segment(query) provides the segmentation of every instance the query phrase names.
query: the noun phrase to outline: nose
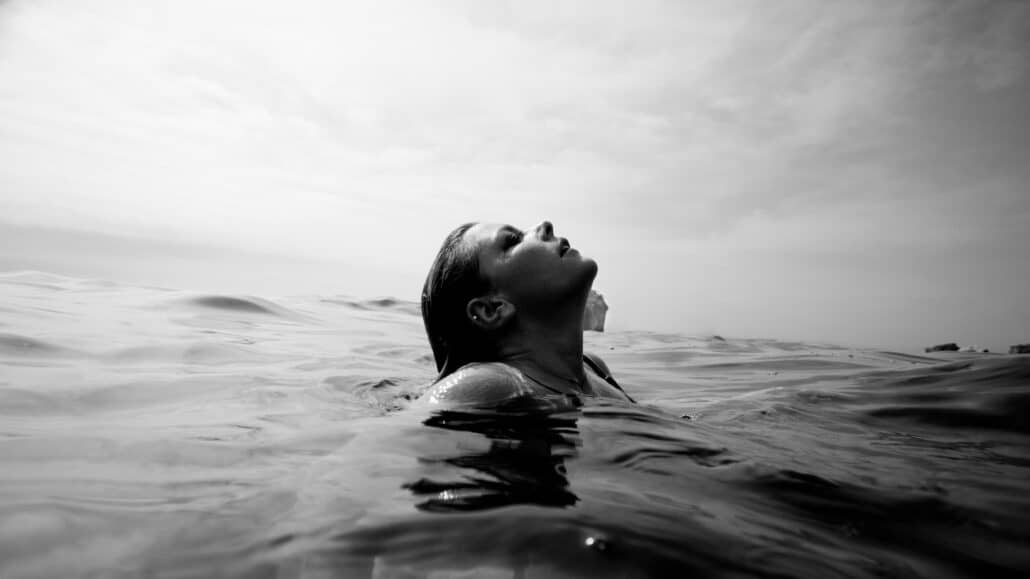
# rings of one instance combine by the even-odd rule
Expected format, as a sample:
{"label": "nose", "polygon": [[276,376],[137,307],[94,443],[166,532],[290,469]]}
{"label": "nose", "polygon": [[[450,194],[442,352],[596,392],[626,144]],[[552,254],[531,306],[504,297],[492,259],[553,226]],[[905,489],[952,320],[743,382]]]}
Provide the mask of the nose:
{"label": "nose", "polygon": [[553,239],[554,233],[553,226],[551,222],[545,220],[538,225],[535,230],[537,234],[541,239],[546,240]]}

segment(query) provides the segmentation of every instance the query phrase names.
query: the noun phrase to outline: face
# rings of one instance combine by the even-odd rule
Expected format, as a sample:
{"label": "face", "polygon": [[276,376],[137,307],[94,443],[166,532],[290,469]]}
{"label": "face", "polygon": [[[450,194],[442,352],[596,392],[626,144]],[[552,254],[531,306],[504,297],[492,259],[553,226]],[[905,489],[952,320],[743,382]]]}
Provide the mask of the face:
{"label": "face", "polygon": [[501,296],[524,308],[551,306],[587,293],[597,272],[597,265],[592,259],[584,257],[564,238],[556,237],[551,223],[545,221],[531,229],[521,230],[508,225],[490,224],[476,224],[465,233],[465,240],[477,247],[481,275],[488,279]]}

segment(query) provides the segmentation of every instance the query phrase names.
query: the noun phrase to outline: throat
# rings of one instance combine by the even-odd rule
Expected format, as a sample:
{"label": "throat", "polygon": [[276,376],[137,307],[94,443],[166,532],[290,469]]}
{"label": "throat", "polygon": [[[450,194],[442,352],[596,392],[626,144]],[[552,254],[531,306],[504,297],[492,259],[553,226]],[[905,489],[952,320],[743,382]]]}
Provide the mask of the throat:
{"label": "throat", "polygon": [[584,383],[574,379],[568,378],[559,378],[547,379],[552,377],[548,374],[545,379],[540,379],[531,372],[523,369],[522,372],[527,378],[548,390],[556,393],[565,395],[570,394],[586,394],[587,390]]}
{"label": "throat", "polygon": [[550,389],[559,388],[565,393],[581,393],[589,390],[584,369],[583,352],[582,309],[580,308],[576,320],[566,323],[562,315],[544,320],[527,316],[523,318],[499,352],[501,361],[521,371],[533,381]]}
{"label": "throat", "polygon": [[509,364],[515,367],[531,380],[549,390],[565,394],[584,394],[590,391],[581,359],[574,368],[564,367],[548,367],[529,360],[508,360]]}

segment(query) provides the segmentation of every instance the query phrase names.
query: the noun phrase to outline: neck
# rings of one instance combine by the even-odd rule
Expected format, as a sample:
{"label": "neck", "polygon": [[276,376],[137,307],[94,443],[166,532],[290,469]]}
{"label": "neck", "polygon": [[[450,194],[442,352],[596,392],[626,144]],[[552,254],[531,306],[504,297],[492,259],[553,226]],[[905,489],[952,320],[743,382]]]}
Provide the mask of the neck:
{"label": "neck", "polygon": [[583,364],[583,329],[582,324],[585,296],[581,303],[562,312],[554,312],[541,316],[522,315],[509,338],[501,348],[500,359],[537,379],[552,382],[557,378],[563,386],[581,386],[586,380]]}

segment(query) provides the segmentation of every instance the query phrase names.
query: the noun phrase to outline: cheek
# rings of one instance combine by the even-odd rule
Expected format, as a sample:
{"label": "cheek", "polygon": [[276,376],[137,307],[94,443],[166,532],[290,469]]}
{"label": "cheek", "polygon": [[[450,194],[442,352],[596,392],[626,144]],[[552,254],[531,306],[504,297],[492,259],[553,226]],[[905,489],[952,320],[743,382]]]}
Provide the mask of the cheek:
{"label": "cheek", "polygon": [[498,288],[519,293],[533,292],[547,286],[560,277],[560,263],[538,250],[528,250],[515,255],[494,272],[493,280]]}
{"label": "cheek", "polygon": [[516,267],[522,274],[544,279],[552,278],[556,276],[560,275],[562,263],[557,258],[545,248],[533,248],[525,252],[517,257]]}

